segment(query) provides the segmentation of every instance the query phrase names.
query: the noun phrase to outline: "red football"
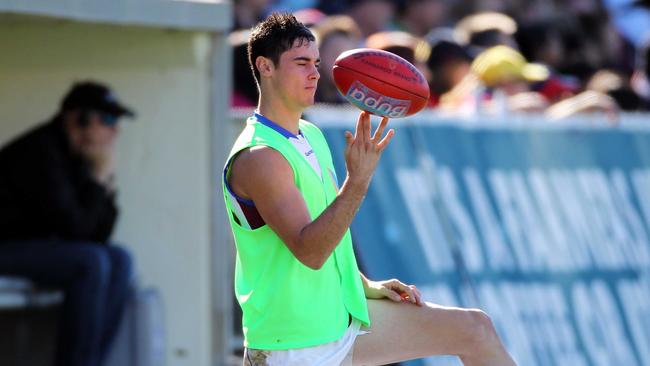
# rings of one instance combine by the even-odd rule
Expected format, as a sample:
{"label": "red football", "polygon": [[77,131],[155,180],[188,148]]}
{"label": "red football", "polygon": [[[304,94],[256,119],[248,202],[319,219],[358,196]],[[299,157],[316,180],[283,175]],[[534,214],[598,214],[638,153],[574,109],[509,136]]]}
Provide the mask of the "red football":
{"label": "red football", "polygon": [[373,114],[393,118],[399,118],[411,115],[421,110],[427,103],[429,96],[429,86],[423,74],[413,65],[401,57],[389,52],[376,49],[363,48],[350,50],[342,53],[336,60],[333,67],[333,78],[338,89],[345,98],[356,106]]}

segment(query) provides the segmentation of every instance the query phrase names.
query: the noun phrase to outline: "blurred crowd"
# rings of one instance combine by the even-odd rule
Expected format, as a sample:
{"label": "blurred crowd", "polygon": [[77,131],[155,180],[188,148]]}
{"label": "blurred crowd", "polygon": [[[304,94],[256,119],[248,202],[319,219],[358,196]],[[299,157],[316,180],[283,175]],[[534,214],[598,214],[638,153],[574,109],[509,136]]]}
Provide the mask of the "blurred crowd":
{"label": "blurred crowd", "polygon": [[289,11],[313,30],[319,44],[321,59],[320,79],[316,98],[319,103],[337,104],[346,102],[338,92],[332,80],[331,68],[337,56],[345,50],[361,47],[377,48],[393,52],[413,63],[428,79],[431,92],[429,107],[456,114],[471,115],[475,114],[542,113],[552,120],[558,120],[578,114],[597,113],[616,121],[621,111],[650,111],[650,0],[642,0],[449,0],[234,0],[235,14],[234,28],[230,36],[234,59],[233,107],[248,107],[257,105],[257,89],[247,60],[246,45],[250,28],[272,11]]}

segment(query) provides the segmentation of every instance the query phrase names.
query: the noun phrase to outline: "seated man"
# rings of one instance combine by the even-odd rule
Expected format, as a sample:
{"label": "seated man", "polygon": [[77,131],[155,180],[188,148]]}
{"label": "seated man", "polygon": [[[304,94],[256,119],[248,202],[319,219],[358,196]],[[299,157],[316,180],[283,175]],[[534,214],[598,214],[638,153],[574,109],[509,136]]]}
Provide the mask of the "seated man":
{"label": "seated man", "polygon": [[60,288],[64,293],[64,303],[62,307],[55,366],[93,366],[101,364],[119,325],[128,295],[132,270],[131,257],[127,251],[108,242],[118,214],[115,202],[113,159],[114,143],[118,133],[118,119],[124,116],[133,116],[133,112],[119,103],[113,94],[106,86],[92,82],[76,83],[63,100],[59,112],[48,122],[19,137],[0,150],[0,274],[26,277],[39,285]]}

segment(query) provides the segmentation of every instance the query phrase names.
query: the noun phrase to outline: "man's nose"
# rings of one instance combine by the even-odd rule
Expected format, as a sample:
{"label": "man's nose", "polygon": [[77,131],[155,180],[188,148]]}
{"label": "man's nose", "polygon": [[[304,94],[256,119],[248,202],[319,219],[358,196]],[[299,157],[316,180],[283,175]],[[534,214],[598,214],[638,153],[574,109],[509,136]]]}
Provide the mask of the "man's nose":
{"label": "man's nose", "polygon": [[310,74],[310,78],[318,80],[320,78],[320,74],[317,66],[314,66],[312,73]]}

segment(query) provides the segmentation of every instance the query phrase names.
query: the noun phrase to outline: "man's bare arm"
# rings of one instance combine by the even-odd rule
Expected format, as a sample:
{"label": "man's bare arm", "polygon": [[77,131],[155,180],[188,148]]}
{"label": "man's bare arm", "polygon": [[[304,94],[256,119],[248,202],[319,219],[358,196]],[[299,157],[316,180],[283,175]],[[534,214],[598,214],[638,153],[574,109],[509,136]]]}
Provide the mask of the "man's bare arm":
{"label": "man's bare arm", "polygon": [[264,220],[280,237],[298,260],[312,269],[320,269],[348,229],[367,191],[369,183],[380,156],[394,134],[392,129],[382,138],[383,131],[388,121],[384,119],[373,136],[370,135],[370,122],[368,114],[362,113],[357,124],[357,130],[354,136],[346,131],[346,164],[348,171],[346,178],[335,200],[312,222],[305,202],[294,182],[293,172],[289,164],[279,152],[269,147],[260,146],[245,150],[239,155],[233,164],[230,183],[235,193],[254,202],[258,211]]}

